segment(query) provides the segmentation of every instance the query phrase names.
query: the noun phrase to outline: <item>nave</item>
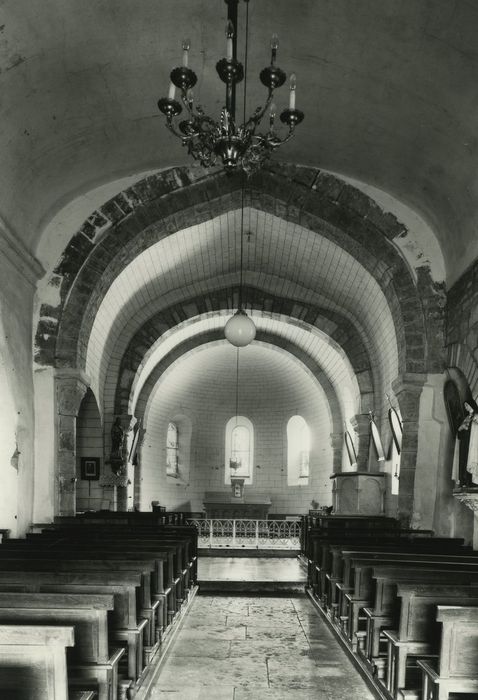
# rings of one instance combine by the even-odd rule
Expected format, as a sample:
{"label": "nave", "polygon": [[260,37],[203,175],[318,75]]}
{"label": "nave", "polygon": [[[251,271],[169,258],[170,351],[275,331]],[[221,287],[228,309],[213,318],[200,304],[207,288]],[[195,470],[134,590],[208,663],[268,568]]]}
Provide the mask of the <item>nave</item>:
{"label": "nave", "polygon": [[[340,646],[303,591],[304,581],[297,559],[206,557],[199,561],[198,576],[206,589],[214,579],[216,591],[197,595],[165,659],[149,696],[150,700],[285,700],[367,700],[373,696]],[[220,578],[226,584],[236,583],[236,590],[242,583],[248,591],[262,584],[265,593],[219,594]],[[289,588],[281,592],[266,592],[280,589],[285,583]]]}

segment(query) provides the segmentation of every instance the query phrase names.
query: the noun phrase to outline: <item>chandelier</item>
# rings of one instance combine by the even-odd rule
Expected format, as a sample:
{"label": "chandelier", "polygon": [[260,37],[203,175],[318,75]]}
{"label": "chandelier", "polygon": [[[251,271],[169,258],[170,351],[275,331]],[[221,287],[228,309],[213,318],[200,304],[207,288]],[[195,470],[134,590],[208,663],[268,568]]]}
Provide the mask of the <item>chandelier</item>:
{"label": "chandelier", "polygon": [[[228,21],[226,31],[226,56],[217,62],[216,69],[219,77],[225,85],[225,103],[218,121],[206,114],[201,105],[195,102],[193,89],[197,81],[197,75],[189,66],[190,40],[183,41],[182,66],[176,67],[171,71],[168,97],[162,97],[158,102],[158,108],[166,117],[166,126],[187,148],[189,154],[207,168],[215,165],[220,160],[228,173],[241,170],[248,175],[259,169],[275,149],[288,141],[293,136],[296,126],[304,119],[304,113],[295,108],[296,94],[296,75],[291,73],[289,85],[289,106],[280,115],[280,121],[289,127],[282,139],[275,129],[276,108],[273,102],[274,90],[285,83],[287,74],[276,65],[278,45],[278,35],[272,35],[270,65],[262,69],[259,78],[268,91],[264,106],[258,108],[246,120],[246,109],[248,20],[249,0],[246,0],[246,23],[245,68],[237,59],[237,8],[239,0],[225,0],[228,6]],[[244,111],[242,123],[236,121],[236,85],[244,79]],[[269,129],[259,134],[257,129],[269,109]],[[183,112],[183,106],[187,117],[177,124],[173,120]],[[176,99],[176,90],[180,91],[180,101]]]}

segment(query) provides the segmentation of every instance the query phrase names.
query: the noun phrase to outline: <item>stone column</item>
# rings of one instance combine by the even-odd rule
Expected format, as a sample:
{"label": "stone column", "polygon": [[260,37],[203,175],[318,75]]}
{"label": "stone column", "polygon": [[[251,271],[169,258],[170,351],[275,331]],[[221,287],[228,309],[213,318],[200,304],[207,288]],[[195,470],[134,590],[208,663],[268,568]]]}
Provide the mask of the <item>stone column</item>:
{"label": "stone column", "polygon": [[89,384],[83,372],[79,370],[66,368],[55,372],[56,427],[57,443],[55,477],[55,515],[76,515],[76,423],[80,406]]}
{"label": "stone column", "polygon": [[141,505],[141,483],[142,479],[141,466],[141,450],[145,439],[146,431],[144,427],[140,427],[139,432],[136,455],[136,464],[134,468],[134,487],[133,500],[135,509],[139,510]]}
{"label": "stone column", "polygon": [[357,471],[368,471],[369,450],[370,434],[370,420],[368,414],[356,414],[351,418],[350,422],[358,437],[357,462]]}
{"label": "stone column", "polygon": [[337,433],[330,433],[330,439],[333,452],[333,473],[338,473],[342,471],[343,452],[344,446],[344,435],[341,431]]}
{"label": "stone column", "polygon": [[400,457],[400,471],[398,505],[398,517],[404,527],[409,527],[412,523],[414,495],[415,473],[417,459],[419,424],[420,399],[426,379],[426,374],[403,373],[392,382],[392,388],[399,404],[402,421],[403,430],[402,445]]}
{"label": "stone column", "polygon": [[[133,433],[132,432],[137,419],[131,414],[123,414],[115,416],[114,420],[118,422],[123,431],[123,439],[120,454],[122,462],[116,473],[118,478],[117,487],[117,511],[128,511],[128,483],[129,479],[128,470],[128,460]],[[111,465],[111,456],[110,463]]]}

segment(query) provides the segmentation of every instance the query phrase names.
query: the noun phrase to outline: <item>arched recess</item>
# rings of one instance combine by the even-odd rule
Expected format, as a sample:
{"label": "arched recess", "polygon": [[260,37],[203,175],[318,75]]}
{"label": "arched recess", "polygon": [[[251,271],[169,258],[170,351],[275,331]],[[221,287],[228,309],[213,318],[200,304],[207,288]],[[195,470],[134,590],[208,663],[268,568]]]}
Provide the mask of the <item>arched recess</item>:
{"label": "arched recess", "polygon": [[[192,506],[194,511],[201,510],[202,496],[205,491],[221,491],[230,495],[230,488],[224,484],[225,445],[224,432],[226,423],[235,413],[235,386],[236,350],[225,340],[204,343],[183,353],[168,366],[155,381],[145,385],[138,402],[138,415],[142,415],[146,433],[140,458],[141,468],[141,486],[140,503],[145,507],[153,497],[175,508]],[[238,414],[247,416],[254,425],[255,449],[253,482],[255,495],[274,494],[273,503],[276,512],[303,512],[317,496],[322,504],[331,500],[332,447],[330,437],[332,426],[330,406],[318,382],[305,367],[287,352],[269,343],[255,343],[240,351],[240,386]],[[191,466],[189,484],[176,485],[158,477],[158,447],[167,416],[174,412],[175,406],[192,419]],[[311,477],[308,487],[287,486],[287,467],[286,420],[293,406],[302,412],[318,437],[311,448]]]}
{"label": "arched recess", "polygon": [[103,489],[100,485],[100,476],[102,472],[104,455],[103,436],[103,427],[96,399],[91,389],[87,389],[79,408],[76,424],[76,476],[77,480],[76,493],[76,511],[99,510],[105,506]]}

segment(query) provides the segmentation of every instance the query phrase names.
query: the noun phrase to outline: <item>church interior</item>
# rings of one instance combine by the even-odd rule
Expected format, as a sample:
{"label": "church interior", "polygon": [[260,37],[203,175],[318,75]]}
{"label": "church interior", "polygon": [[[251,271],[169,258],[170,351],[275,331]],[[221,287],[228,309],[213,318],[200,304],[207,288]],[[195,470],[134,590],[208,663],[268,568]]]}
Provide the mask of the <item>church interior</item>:
{"label": "church interior", "polygon": [[[478,302],[478,5],[468,0],[141,0],[96,0],[5,0],[0,3],[0,145],[0,386],[3,400],[0,451],[0,658],[0,696],[8,700],[133,700],[228,700],[334,698],[425,700],[478,697]],[[280,567],[302,565],[287,583],[246,584],[258,555]],[[266,680],[230,671],[232,657],[254,665],[251,648],[268,658]],[[295,540],[288,554],[266,550],[281,527]],[[296,664],[278,648],[287,637],[287,621],[310,634],[289,633]],[[216,556],[222,573],[208,586],[205,572]],[[320,662],[322,652],[332,644],[344,658]],[[202,674],[217,657],[223,680]],[[241,638],[239,615],[249,616],[252,632]],[[201,674],[189,677],[204,641]],[[235,588],[227,575],[236,565],[242,583]],[[172,688],[160,684],[162,659]],[[219,531],[234,544],[213,544]],[[363,686],[345,687],[352,673]],[[187,690],[173,683],[183,672]],[[280,675],[289,663],[296,675]]]}

